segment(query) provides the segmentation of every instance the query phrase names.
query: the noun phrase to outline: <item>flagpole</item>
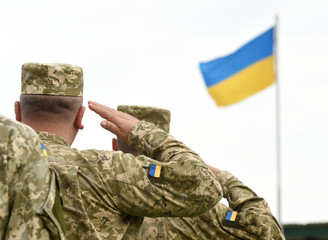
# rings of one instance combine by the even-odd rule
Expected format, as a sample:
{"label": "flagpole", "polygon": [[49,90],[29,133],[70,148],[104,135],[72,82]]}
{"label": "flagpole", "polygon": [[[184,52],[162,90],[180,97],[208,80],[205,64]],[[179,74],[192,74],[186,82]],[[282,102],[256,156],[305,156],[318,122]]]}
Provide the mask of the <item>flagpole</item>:
{"label": "flagpole", "polygon": [[277,201],[278,211],[277,218],[278,222],[282,225],[281,220],[281,158],[280,139],[280,96],[279,85],[278,64],[277,66],[278,60],[278,47],[277,49],[278,43],[278,39],[277,35],[278,31],[278,22],[279,18],[278,14],[276,14],[275,21],[276,21],[274,31],[274,44],[275,62],[276,84],[276,137],[277,165]]}

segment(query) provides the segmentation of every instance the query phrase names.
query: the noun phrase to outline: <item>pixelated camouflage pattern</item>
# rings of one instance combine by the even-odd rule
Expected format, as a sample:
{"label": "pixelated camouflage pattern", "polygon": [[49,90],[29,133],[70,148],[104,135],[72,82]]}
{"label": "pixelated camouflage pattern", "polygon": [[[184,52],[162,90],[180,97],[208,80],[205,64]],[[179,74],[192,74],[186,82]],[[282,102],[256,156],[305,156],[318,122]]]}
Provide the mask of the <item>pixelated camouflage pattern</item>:
{"label": "pixelated camouflage pattern", "polygon": [[[152,217],[169,216],[196,216],[202,214],[212,208],[222,197],[222,188],[200,157],[182,143],[176,140],[168,133],[148,122],[140,121],[131,131],[129,135],[129,144],[145,154],[137,157],[117,151],[88,150],[82,151],[69,147],[65,140],[55,134],[40,132],[39,135],[47,148],[48,154],[57,157],[49,163],[55,170],[58,177],[64,208],[64,217],[66,224],[66,238],[71,239],[139,239],[141,226],[144,216]],[[146,167],[151,163],[162,165],[163,182],[157,184],[150,176]]]}
{"label": "pixelated camouflage pattern", "polygon": [[123,111],[121,112],[127,113],[139,119],[139,120],[143,120],[148,122],[153,123],[158,127],[162,129],[167,132],[169,132],[170,124],[170,118],[171,114],[170,111],[162,108],[153,107],[149,106],[124,105],[123,105],[119,105],[117,108],[118,111]]}
{"label": "pixelated camouflage pattern", "polygon": [[81,67],[67,64],[52,63],[48,64],[44,63],[26,63],[22,65],[21,88],[21,94],[36,94],[47,95],[70,96],[83,96],[83,71]]}
{"label": "pixelated camouflage pattern", "polygon": [[141,234],[140,239],[148,240],[159,239],[167,239],[167,235],[165,226],[164,225],[165,221],[161,218],[153,218],[145,217],[141,228]]}
{"label": "pixelated camouflage pattern", "polygon": [[[280,240],[285,239],[283,232],[279,224],[272,214],[268,205],[264,199],[258,197],[251,189],[244,185],[240,181],[227,171],[221,171],[216,175],[219,182],[223,185],[224,197],[228,200],[229,206],[219,203],[212,209],[208,212],[200,216],[191,218],[157,218],[153,219],[145,218],[142,228],[142,232],[141,239],[145,240],[152,239],[227,239],[246,239],[251,240],[255,239]],[[235,221],[229,221],[225,220],[227,213],[232,210],[237,211],[237,216]]]}
{"label": "pixelated camouflage pattern", "polygon": [[44,155],[39,138],[31,128],[23,124],[14,121],[0,115],[0,213],[0,239],[64,239],[62,228],[53,212],[55,206],[59,212],[61,207],[55,204],[56,193],[55,176],[50,170],[47,159]]}

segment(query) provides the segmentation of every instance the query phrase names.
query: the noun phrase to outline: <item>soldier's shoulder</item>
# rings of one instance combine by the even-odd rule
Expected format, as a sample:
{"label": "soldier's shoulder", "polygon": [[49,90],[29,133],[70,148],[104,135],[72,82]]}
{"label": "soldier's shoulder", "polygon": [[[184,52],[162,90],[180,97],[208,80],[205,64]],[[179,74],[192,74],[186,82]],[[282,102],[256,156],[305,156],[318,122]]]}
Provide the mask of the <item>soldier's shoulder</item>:
{"label": "soldier's shoulder", "polygon": [[89,149],[88,150],[84,150],[80,151],[80,155],[81,154],[83,158],[90,160],[95,160],[93,161],[102,160],[110,160],[119,153],[118,151],[108,150],[107,150]]}
{"label": "soldier's shoulder", "polygon": [[33,129],[26,125],[17,121],[11,119],[7,117],[0,115],[0,130],[2,138],[4,141],[4,137],[10,137],[19,141],[22,139],[25,139],[25,141],[30,142],[30,141],[34,143],[35,141],[39,139],[36,133]]}

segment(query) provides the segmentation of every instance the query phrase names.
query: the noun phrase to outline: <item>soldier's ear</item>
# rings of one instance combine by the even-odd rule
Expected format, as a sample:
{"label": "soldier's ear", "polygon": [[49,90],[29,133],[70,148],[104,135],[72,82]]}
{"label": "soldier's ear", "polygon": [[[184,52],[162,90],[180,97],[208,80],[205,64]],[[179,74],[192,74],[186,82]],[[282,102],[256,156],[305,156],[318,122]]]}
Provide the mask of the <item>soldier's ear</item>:
{"label": "soldier's ear", "polygon": [[15,106],[14,104],[15,111],[15,115],[16,121],[22,122],[21,121],[21,114],[20,107],[20,103],[19,101],[15,101]]}
{"label": "soldier's ear", "polygon": [[74,124],[78,129],[82,130],[84,127],[84,125],[82,123],[83,115],[84,117],[85,107],[83,106],[81,106],[80,109],[79,109],[75,119]]}
{"label": "soldier's ear", "polygon": [[116,139],[114,138],[112,138],[112,149],[116,151],[118,151],[119,150],[118,145],[118,143]]}

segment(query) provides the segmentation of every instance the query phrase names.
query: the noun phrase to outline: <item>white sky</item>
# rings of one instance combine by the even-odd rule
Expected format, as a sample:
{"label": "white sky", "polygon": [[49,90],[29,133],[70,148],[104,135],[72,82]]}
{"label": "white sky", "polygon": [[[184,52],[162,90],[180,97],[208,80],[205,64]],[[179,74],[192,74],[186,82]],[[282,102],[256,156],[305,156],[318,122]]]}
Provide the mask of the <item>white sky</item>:
{"label": "white sky", "polygon": [[[281,95],[282,223],[301,223],[328,222],[328,162],[328,93],[328,13],[328,0],[267,0],[233,0],[227,1],[205,0],[158,1],[150,0],[90,1],[82,0],[76,1],[12,0],[0,2],[0,58],[1,86],[0,90],[1,114],[14,118],[14,101],[20,98],[20,66],[26,62],[54,62],[75,64],[83,67],[85,83],[85,102],[90,99],[115,107],[120,104],[149,105],[170,109],[172,114],[171,134],[192,148],[209,164],[229,171],[267,200],[274,214],[277,215],[276,140],[276,124],[275,85],[237,104],[223,108],[216,107],[208,93],[198,67],[199,62],[210,60],[232,52],[251,39],[275,24],[275,14],[279,13],[279,52],[278,61]],[[85,115],[85,128],[78,136],[73,146],[80,149],[94,148],[111,150],[111,135],[99,126],[100,119],[88,109]]]}

